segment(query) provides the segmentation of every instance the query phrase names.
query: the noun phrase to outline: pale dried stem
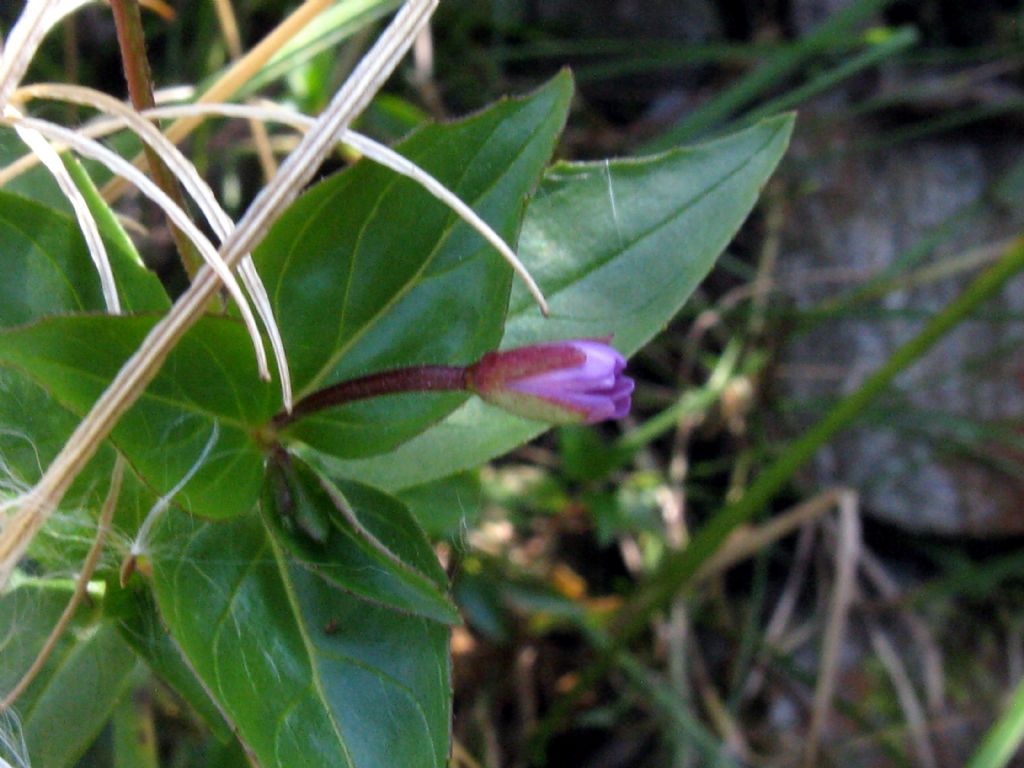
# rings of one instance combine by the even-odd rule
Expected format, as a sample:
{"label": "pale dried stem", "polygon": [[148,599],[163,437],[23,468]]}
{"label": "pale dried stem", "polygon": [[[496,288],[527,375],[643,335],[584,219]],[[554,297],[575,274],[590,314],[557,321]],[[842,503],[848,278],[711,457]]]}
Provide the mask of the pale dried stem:
{"label": "pale dried stem", "polygon": [[[549,313],[548,305],[539,286],[511,247],[469,206],[439,181],[414,163],[388,147],[354,131],[346,130],[336,139],[371,160],[415,181],[437,199],[449,207],[473,228],[498,251],[525,285],[545,316]],[[307,130],[314,124],[312,119],[294,111],[278,107],[223,104],[197,104],[153,109],[146,112],[146,116],[161,117],[180,115],[217,115],[243,117],[284,123],[303,131]]]}
{"label": "pale dried stem", "polygon": [[[373,161],[420,184],[430,194],[449,207],[496,249],[526,286],[544,315],[548,315],[549,309],[540,287],[511,247],[469,206],[438,180],[400,154],[364,135],[346,129],[338,140]],[[226,116],[283,123],[304,132],[314,125],[314,119],[292,110],[270,105],[194,104],[150,109],[141,114],[146,118]],[[164,137],[158,146],[156,137],[137,123],[148,124],[135,113],[119,102],[120,112],[110,103],[97,97],[96,108],[122,118],[116,122],[98,122],[81,129],[80,134],[91,137],[104,136],[127,123],[162,154],[175,172],[183,164],[191,169],[191,163],[175,148],[180,161],[168,157],[170,142]],[[28,99],[38,97],[64,99],[88,105],[89,101],[79,91],[89,90],[77,87],[45,84],[19,89],[16,96]],[[33,155],[26,155],[0,171],[0,186],[32,167],[37,161]],[[179,174],[182,183],[202,208],[203,202],[192,189],[199,183],[208,190],[203,180],[191,181],[184,169]],[[286,365],[278,354],[279,335],[268,324],[268,330],[279,366]],[[246,285],[262,318],[264,313],[257,297],[263,286]],[[243,270],[255,270],[243,261]],[[207,215],[218,234],[216,221]],[[290,391],[285,398],[286,405],[290,404]]]}
{"label": "pale dried stem", "polygon": [[694,581],[700,582],[754,555],[764,547],[792,533],[805,524],[818,518],[841,502],[842,498],[851,492],[845,489],[836,489],[819,495],[775,517],[757,528],[743,527],[737,529],[694,575]]}
{"label": "pale dried stem", "polygon": [[[674,436],[672,452],[667,472],[668,482],[659,504],[666,533],[666,540],[670,547],[677,550],[685,548],[689,541],[689,532],[686,520],[686,501],[685,484],[689,467],[687,450],[693,429],[705,417],[703,413],[689,415],[681,420]],[[688,606],[685,598],[681,597],[672,602],[664,628],[668,650],[668,675],[670,683],[683,706],[689,709],[692,697],[688,672],[688,644],[691,638]]]}
{"label": "pale dried stem", "polygon": [[270,378],[266,355],[253,313],[227,262],[181,208],[161,189],[137,168],[101,144],[67,128],[34,118],[27,117],[18,119],[16,124],[28,126],[49,138],[61,141],[83,155],[103,164],[109,169],[130,179],[142,193],[161,208],[172,222],[193,242],[207,265],[211,267],[237,304],[243,321],[253,342],[260,377],[266,380]]}
{"label": "pale dried stem", "polygon": [[453,768],[483,768],[482,764],[474,758],[470,752],[464,747],[458,739],[453,738],[452,743],[452,760]]}
{"label": "pale dried stem", "polygon": [[0,58],[0,113],[8,103],[11,96],[23,77],[45,35],[65,16],[85,4],[89,0],[29,0],[21,14],[11,30]]}
{"label": "pale dried stem", "polygon": [[869,637],[876,654],[884,667],[895,690],[902,710],[907,721],[908,728],[917,756],[918,764],[923,768],[937,768],[938,763],[929,738],[927,721],[924,709],[916,692],[904,663],[892,642],[873,619],[867,618],[867,625]]}
{"label": "pale dried stem", "polygon": [[[945,707],[945,677],[941,650],[929,627],[917,612],[908,607],[899,612],[899,617],[906,625],[919,650],[924,682],[928,711],[933,715],[939,714]],[[869,550],[865,549],[861,558],[861,573],[884,600],[894,601],[899,599],[901,591],[878,558]]]}
{"label": "pale dried stem", "polygon": [[691,652],[692,667],[695,683],[708,718],[716,732],[731,752],[747,763],[755,762],[753,753],[746,739],[715,686],[708,669],[699,645],[694,645]]}
{"label": "pale dried stem", "polygon": [[[22,126],[14,125],[17,134],[53,176],[61,191],[71,204],[91,257],[97,270],[105,302],[109,310],[114,313],[120,313],[120,302],[107,251],[92,213],[84,197],[72,178],[57,152],[45,138],[36,131]],[[8,107],[7,112],[13,112],[12,108]]]}
{"label": "pale dried stem", "polygon": [[98,521],[96,535],[79,572],[72,596],[30,667],[0,702],[0,713],[8,709],[29,686],[41,670],[72,619],[77,609],[87,592],[89,582],[96,568],[105,541],[110,529],[113,516],[121,491],[125,466],[125,460],[119,454],[115,461],[107,496],[103,503]]}
{"label": "pale dried stem", "polygon": [[[221,206],[212,190],[186,156],[151,123],[132,108],[106,94],[89,88],[56,84],[40,84],[21,88],[16,92],[15,97],[25,99],[43,98],[61,100],[92,107],[118,119],[112,124],[108,122],[97,124],[80,133],[91,136],[102,135],[111,128],[128,127],[150,146],[197,204],[207,221],[223,243],[236,225]],[[239,267],[239,275],[267,332],[278,368],[284,406],[289,411],[293,402],[289,368],[279,328],[274,317],[272,305],[249,254],[245,254]],[[254,345],[263,345],[257,332],[253,339]]]}
{"label": "pale dried stem", "polygon": [[[198,103],[211,103],[227,101],[253,77],[267,62],[313,19],[333,4],[334,0],[307,0],[261,41],[247,52],[245,56],[234,64],[206,91],[198,99]],[[201,118],[182,118],[170,126],[165,133],[172,142],[179,143],[201,123]],[[102,191],[105,198],[111,202],[128,190],[128,185],[116,179],[105,185]],[[144,160],[139,154],[132,161],[137,164]]]}
{"label": "pale dried stem", "polygon": [[770,649],[781,647],[783,636],[794,614],[799,596],[802,590],[811,561],[817,526],[813,520],[802,524],[796,543],[791,567],[788,573],[779,598],[764,631],[763,648],[745,681],[741,692],[740,701],[746,701],[756,696],[764,683]]}
{"label": "pale dried stem", "polygon": [[780,195],[774,194],[774,186],[764,198],[766,212],[765,221],[765,234],[756,277],[753,283],[753,292],[749,325],[749,336],[755,340],[761,338],[766,326],[766,315],[769,303],[773,278],[781,249],[782,233],[784,221],[784,207]]}
{"label": "pale dried stem", "polygon": [[[31,539],[56,508],[70,484],[106,438],[122,414],[138,399],[180,337],[197,321],[220,286],[219,278],[206,266],[165,317],[154,326],[138,350],[129,359],[78,427],[40,480],[23,501],[22,507],[0,534],[0,589],[5,585]],[[269,184],[254,201],[220,251],[226,263],[232,267],[259,241],[277,214],[300,193],[302,186],[312,177],[339,134],[366,105],[383,84],[435,8],[438,0],[409,0],[333,99],[316,127],[306,135]]]}
{"label": "pale dried stem", "polygon": [[[230,56],[233,61],[239,61],[243,56],[243,52],[237,20],[231,0],[215,0],[214,4],[222,33]],[[257,120],[251,118],[248,122],[258,158],[265,180],[269,180],[274,174],[277,168],[266,127]]]}
{"label": "pale dried stem", "polygon": [[818,677],[810,723],[806,738],[802,764],[806,768],[813,768],[817,765],[822,731],[832,711],[832,701],[839,669],[840,652],[848,621],[850,607],[856,592],[856,578],[858,559],[861,548],[861,529],[857,495],[851,491],[841,492],[838,501],[838,526],[834,584],[831,596],[821,651]]}

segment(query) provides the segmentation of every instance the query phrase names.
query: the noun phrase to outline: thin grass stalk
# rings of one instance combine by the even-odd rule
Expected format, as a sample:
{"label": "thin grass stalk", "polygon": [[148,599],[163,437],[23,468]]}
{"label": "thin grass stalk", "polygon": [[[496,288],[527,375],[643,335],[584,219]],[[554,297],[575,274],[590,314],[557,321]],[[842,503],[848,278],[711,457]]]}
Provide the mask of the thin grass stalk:
{"label": "thin grass stalk", "polygon": [[[236,225],[220,204],[212,190],[188,158],[152,124],[146,118],[112,97],[89,88],[56,84],[39,84],[19,89],[14,96],[21,98],[51,98],[89,106],[119,118],[116,127],[126,126],[137,134],[175,176],[196,203],[212,228],[223,243]],[[250,256],[246,253],[239,266],[239,275],[267,332],[277,365],[284,407],[290,409],[292,402],[290,372],[279,328],[274,317],[272,305]],[[108,124],[102,123],[80,132],[84,135],[99,133],[106,130]],[[263,344],[257,335],[253,344]]]}
{"label": "thin grass stalk", "polygon": [[57,152],[41,134],[29,128],[15,125],[15,132],[50,172],[61,191],[72,207],[90,254],[98,273],[104,299],[109,311],[116,314],[121,312],[121,308],[118,293],[107,251],[99,231],[98,226],[86,201]]}
{"label": "thin grass stalk", "polygon": [[1010,763],[1024,741],[1024,680],[1018,682],[1004,712],[988,731],[967,764],[967,768],[1002,768]]}
{"label": "thin grass stalk", "polygon": [[[232,62],[240,60],[244,54],[236,15],[231,0],[215,0],[214,4],[220,28]],[[265,180],[269,180],[276,173],[277,167],[268,133],[264,124],[251,118],[249,125],[257,155]]]}
{"label": "thin grass stalk", "polygon": [[[311,21],[322,12],[331,6],[334,0],[307,0],[279,25],[235,63],[197,99],[198,103],[211,103],[227,101],[240,89],[282,48]],[[182,141],[202,122],[202,118],[182,118],[167,128],[165,134],[174,144]],[[128,185],[119,179],[114,179],[101,189],[105,199],[111,202],[127,191]],[[143,157],[139,154],[132,162],[138,164]]]}
{"label": "thin grass stalk", "polygon": [[179,207],[153,182],[134,166],[104,146],[67,128],[34,118],[20,118],[16,124],[30,127],[46,137],[64,142],[81,154],[102,163],[115,173],[122,174],[131,179],[142,193],[160,207],[194,243],[205,261],[211,267],[237,304],[244,323],[253,343],[260,377],[265,380],[270,380],[268,364],[261,337],[251,309],[228,265],[210,242],[183,210]]}
{"label": "thin grass stalk", "polygon": [[776,85],[803,68],[816,56],[829,49],[836,38],[843,37],[854,27],[891,4],[894,0],[857,0],[836,13],[792,46],[783,49],[761,65],[755,67],[732,86],[689,114],[670,129],[644,147],[644,151],[661,151],[700,136],[759,98]]}
{"label": "thin grass stalk", "polygon": [[[542,760],[545,746],[584,692],[596,683],[612,663],[613,653],[645,630],[653,613],[664,609],[693,578],[704,562],[714,555],[733,531],[766,507],[791,480],[795,473],[826,443],[856,420],[892,383],[897,376],[932,348],[935,344],[1024,269],[1024,241],[1023,237],[1016,239],[998,262],[980,275],[955,299],[930,319],[916,336],[895,351],[858,389],[836,404],[826,416],[796,440],[760,475],[741,498],[723,508],[706,524],[696,531],[687,549],[669,555],[639,597],[616,618],[614,629],[615,642],[599,659],[580,674],[575,685],[556,702],[532,738],[531,757],[537,765]],[[1024,687],[1022,683],[1016,725],[1024,735]]]}
{"label": "thin grass stalk", "polygon": [[[221,284],[212,269],[205,266],[166,316],[153,327],[138,350],[133,354],[79,425],[33,489],[22,500],[21,507],[0,532],[0,590],[7,584],[13,569],[37,531],[48,520],[73,481],[127,409],[131,407],[157,373],[173,346],[199,319]],[[361,112],[390,75],[436,7],[438,0],[409,0],[335,96],[316,129],[306,134],[269,184],[254,201],[220,253],[231,267],[253,248],[285,206],[297,196],[333,146],[334,138]]]}

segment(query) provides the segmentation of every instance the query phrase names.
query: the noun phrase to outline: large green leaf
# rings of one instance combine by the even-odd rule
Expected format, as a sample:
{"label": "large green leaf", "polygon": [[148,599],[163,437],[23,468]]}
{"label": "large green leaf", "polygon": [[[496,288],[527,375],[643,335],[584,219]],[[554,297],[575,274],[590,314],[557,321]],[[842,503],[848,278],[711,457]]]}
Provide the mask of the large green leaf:
{"label": "large green leaf", "polygon": [[[83,615],[72,624],[62,637],[42,670],[15,705],[31,765],[59,768],[72,765],[95,738],[131,681],[137,663],[135,655],[119,636],[113,625]],[[0,691],[9,692],[29,667],[58,618],[71,594],[70,584],[35,582],[18,586],[0,598],[0,625],[4,640],[0,657]],[[19,764],[0,747],[0,755],[14,765]]]}
{"label": "large green leaf", "polygon": [[152,672],[173,689],[186,701],[220,741],[227,742],[233,738],[231,728],[186,661],[181,649],[163,626],[156,609],[154,599],[148,589],[137,588],[137,580],[125,588],[121,588],[111,579],[107,585],[108,593],[104,601],[104,615],[117,627],[122,637],[146,663]]}
{"label": "large green leaf", "polygon": [[[0,283],[0,328],[9,328],[50,316],[86,311],[106,311],[99,280],[75,219],[28,199],[0,191],[0,264],[4,278]],[[0,365],[0,450],[8,480],[23,488],[33,485],[78,423],[79,416],[56,403],[43,388],[18,369]],[[71,162],[71,166],[98,220],[124,307],[133,311],[164,311],[170,304],[158,280],[139,261],[136,253],[105,204],[91,188],[87,177]],[[74,505],[102,472],[108,477],[112,454],[104,450],[69,494],[68,501]]]}
{"label": "large green leaf", "polygon": [[[258,495],[262,478],[263,454],[250,434],[254,425],[264,423],[275,410],[275,389],[258,380],[250,344],[242,326],[231,319],[208,317],[200,321],[172,351],[158,376],[115,428],[110,438],[148,484],[160,495],[168,493],[194,470],[194,475],[175,496],[175,501],[202,517],[225,517],[251,510]],[[82,316],[46,318],[33,324],[0,332],[0,366],[10,367],[30,377],[40,387],[24,389],[23,398],[44,408],[40,386],[68,413],[83,417],[156,321],[151,317]],[[57,417],[43,413],[48,425]],[[37,437],[26,429],[29,441]]]}
{"label": "large green leaf", "polygon": [[154,586],[162,616],[194,668],[238,730],[238,735],[264,768],[325,765],[376,768],[383,766],[438,768],[447,762],[451,695],[447,649],[448,629],[444,624],[381,607],[341,591],[292,556],[268,532],[259,516],[249,515],[218,523],[205,523],[170,509],[159,528],[153,549]]}
{"label": "large green leaf", "polygon": [[[512,273],[496,251],[448,209],[411,181],[364,161],[310,190],[280,219],[254,255],[269,292],[288,352],[293,384],[300,395],[338,381],[394,367],[424,363],[468,364],[499,342]],[[563,124],[572,89],[570,76],[562,74],[528,98],[505,100],[465,121],[426,127],[399,145],[398,150],[447,185],[508,240],[515,240],[526,198],[538,181]],[[454,410],[465,398],[456,394],[419,394],[366,401],[316,414],[291,427],[290,433],[321,450],[337,455],[360,456],[388,450]]]}
{"label": "large green leaf", "polygon": [[453,476],[402,489],[397,496],[406,506],[431,539],[459,541],[468,529],[476,524],[480,515],[482,489],[478,471],[467,471]]}
{"label": "large green leaf", "polygon": [[336,486],[317,474],[297,457],[271,462],[261,505],[269,527],[278,541],[296,560],[337,588],[382,605],[447,623],[458,623],[458,615],[446,596],[446,577],[421,530],[404,505],[372,488],[349,482]]}
{"label": "large green leaf", "polygon": [[[552,317],[544,320],[519,289],[513,295],[502,347],[566,338],[614,335],[614,346],[629,355],[661,330],[703,279],[756,202],[759,193],[785,151],[792,128],[792,116],[781,116],[719,141],[646,159],[553,166],[528,210],[520,241],[520,255],[549,297]],[[544,431],[547,426],[518,418],[472,399],[442,422],[387,455],[359,461],[325,460],[331,471],[392,490],[416,485],[478,465],[521,444]]]}
{"label": "large green leaf", "polygon": [[[105,310],[99,279],[76,221],[65,214],[30,200],[0,190],[0,257],[4,278],[0,283],[0,327],[9,327],[29,322],[48,315]],[[157,278],[140,264],[129,242],[118,237],[109,220],[103,219],[103,232],[112,268],[126,311],[164,311],[170,303]]]}

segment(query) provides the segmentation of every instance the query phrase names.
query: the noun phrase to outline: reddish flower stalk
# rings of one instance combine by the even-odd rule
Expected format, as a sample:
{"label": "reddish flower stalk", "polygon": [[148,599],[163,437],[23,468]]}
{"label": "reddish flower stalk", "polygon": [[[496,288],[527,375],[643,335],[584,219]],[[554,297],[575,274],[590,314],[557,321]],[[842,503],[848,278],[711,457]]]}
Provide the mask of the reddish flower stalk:
{"label": "reddish flower stalk", "polygon": [[418,366],[391,370],[343,382],[313,393],[296,403],[291,413],[280,412],[273,420],[273,426],[280,428],[313,413],[355,401],[402,392],[465,391],[474,393],[489,403],[525,418],[558,424],[589,423],[621,418],[629,412],[634,381],[624,374],[625,359],[602,338],[554,342],[489,353],[469,367],[437,366]]}
{"label": "reddish flower stalk", "polygon": [[452,391],[464,391],[466,387],[466,369],[461,367],[427,365],[390,370],[342,382],[314,392],[297,402],[290,413],[282,411],[275,416],[272,423],[277,428],[283,427],[310,414],[351,402],[392,394],[411,392]]}

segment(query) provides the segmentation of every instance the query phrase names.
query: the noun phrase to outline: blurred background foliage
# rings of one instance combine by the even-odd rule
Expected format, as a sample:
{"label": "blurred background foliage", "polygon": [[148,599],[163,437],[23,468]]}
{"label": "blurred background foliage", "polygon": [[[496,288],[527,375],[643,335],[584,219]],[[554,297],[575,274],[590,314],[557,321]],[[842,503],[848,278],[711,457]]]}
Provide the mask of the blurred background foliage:
{"label": "blurred background foliage", "polygon": [[[759,207],[684,313],[630,364],[640,382],[631,419],[613,427],[561,429],[491,466],[402,493],[437,545],[467,623],[453,633],[455,766],[575,765],[590,768],[726,765],[985,766],[1009,761],[1024,723],[1024,702],[1009,698],[1024,674],[1024,356],[1021,352],[1024,283],[1016,279],[859,414],[855,427],[821,451],[750,525],[737,529],[717,553],[706,552],[696,575],[667,611],[644,615],[645,627],[628,647],[608,647],[603,618],[632,601],[670,553],[681,549],[800,435],[952,300],[976,273],[1010,249],[1024,227],[1024,9],[1018,0],[801,0],[442,0],[430,36],[360,120],[360,128],[390,142],[424,121],[472,112],[502,95],[528,90],[568,64],[579,90],[558,156],[571,159],[643,154],[719,136],[781,110],[800,112],[793,147]],[[394,0],[342,0],[252,83],[249,91],[313,113],[321,108],[370,42]],[[239,766],[244,757],[205,733],[178,701],[143,675],[83,765]],[[213,1],[174,0],[174,19],[145,14],[154,79],[160,87],[209,82],[231,59]],[[123,80],[108,9],[88,7],[48,41],[29,78],[95,83],[123,96]],[[230,210],[240,211],[259,187],[262,173],[243,123],[211,123],[191,138],[188,149]],[[243,47],[259,41],[289,9],[281,0],[234,0]],[[156,220],[143,253],[166,275],[174,247]],[[0,23],[8,29],[20,3],[4,3]]]}

